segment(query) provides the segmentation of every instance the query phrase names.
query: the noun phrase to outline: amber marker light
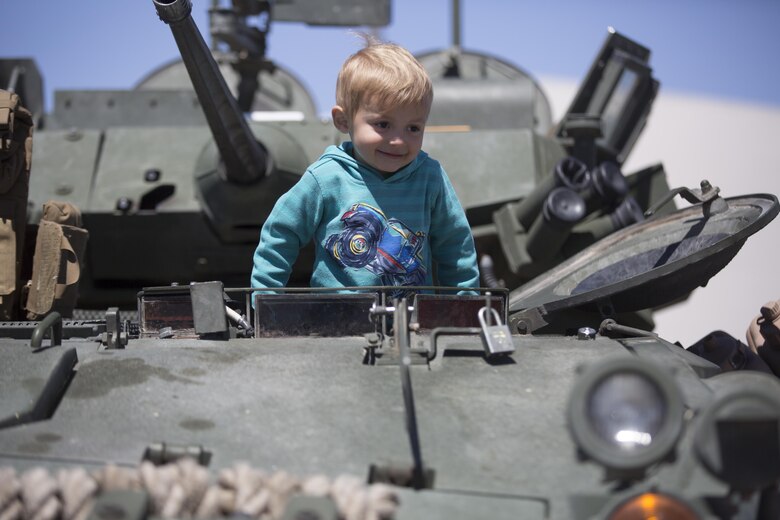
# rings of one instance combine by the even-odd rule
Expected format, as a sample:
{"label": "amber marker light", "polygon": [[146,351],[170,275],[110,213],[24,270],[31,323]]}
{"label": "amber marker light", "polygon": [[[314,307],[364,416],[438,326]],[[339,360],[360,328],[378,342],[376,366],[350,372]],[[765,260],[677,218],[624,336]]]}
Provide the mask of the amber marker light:
{"label": "amber marker light", "polygon": [[700,516],[685,503],[671,496],[655,493],[645,493],[631,498],[616,507],[608,516],[608,520],[699,520]]}

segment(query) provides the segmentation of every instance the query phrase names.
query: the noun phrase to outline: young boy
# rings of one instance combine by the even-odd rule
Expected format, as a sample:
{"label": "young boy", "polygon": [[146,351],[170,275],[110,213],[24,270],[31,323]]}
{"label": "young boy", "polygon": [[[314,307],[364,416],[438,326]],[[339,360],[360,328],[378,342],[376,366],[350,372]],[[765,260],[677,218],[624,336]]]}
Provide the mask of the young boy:
{"label": "young boy", "polygon": [[408,51],[394,44],[368,42],[366,47],[348,58],[339,73],[332,116],[335,128],[351,137],[339,146],[329,146],[319,160],[312,164],[294,187],[278,200],[263,228],[255,254],[251,285],[260,288],[285,286],[300,248],[313,239],[315,243],[315,259],[310,286],[329,287],[380,285],[400,286],[433,284],[432,267],[435,261],[438,285],[457,287],[478,287],[479,277],[473,240],[464,212],[442,167],[420,149],[433,95],[431,82],[424,69]]}

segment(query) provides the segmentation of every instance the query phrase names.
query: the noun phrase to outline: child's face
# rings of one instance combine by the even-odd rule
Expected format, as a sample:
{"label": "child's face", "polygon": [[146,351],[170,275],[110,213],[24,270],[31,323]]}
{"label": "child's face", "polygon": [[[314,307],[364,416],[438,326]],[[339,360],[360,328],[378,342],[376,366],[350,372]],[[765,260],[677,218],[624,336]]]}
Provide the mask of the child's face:
{"label": "child's face", "polygon": [[421,149],[426,121],[430,110],[430,102],[408,105],[384,109],[361,105],[350,122],[339,106],[333,108],[334,123],[338,129],[350,135],[358,160],[383,173],[392,174],[412,162]]}

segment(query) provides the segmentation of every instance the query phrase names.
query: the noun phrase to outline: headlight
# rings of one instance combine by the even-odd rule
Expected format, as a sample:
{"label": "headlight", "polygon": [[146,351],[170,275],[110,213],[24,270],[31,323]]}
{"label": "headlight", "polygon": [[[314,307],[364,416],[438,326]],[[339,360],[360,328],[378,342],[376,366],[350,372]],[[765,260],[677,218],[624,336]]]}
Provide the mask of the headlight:
{"label": "headlight", "polygon": [[755,372],[730,372],[719,376],[712,383],[715,388],[715,398],[703,411],[697,425],[695,437],[695,447],[697,455],[709,472],[735,489],[746,491],[761,489],[780,480],[780,382],[774,377]]}
{"label": "headlight", "polygon": [[647,467],[665,458],[671,454],[682,430],[683,406],[679,389],[671,377],[654,364],[634,357],[619,357],[588,367],[576,382],[569,403],[568,415],[571,434],[581,453],[603,465],[608,471],[608,478],[640,477]]}

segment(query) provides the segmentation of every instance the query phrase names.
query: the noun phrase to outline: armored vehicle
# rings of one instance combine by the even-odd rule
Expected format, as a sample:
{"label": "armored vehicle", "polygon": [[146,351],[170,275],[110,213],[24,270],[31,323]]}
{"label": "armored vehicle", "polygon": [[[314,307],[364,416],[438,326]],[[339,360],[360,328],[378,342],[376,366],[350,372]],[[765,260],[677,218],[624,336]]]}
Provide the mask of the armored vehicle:
{"label": "armored vehicle", "polygon": [[[154,0],[159,17],[172,28],[208,126],[182,107],[192,105],[193,93],[145,90],[110,95],[116,104],[180,103],[186,123],[123,121],[85,123],[79,131],[47,129],[36,148],[42,167],[31,175],[31,199],[57,198],[34,180],[53,167],[52,149],[98,167],[84,180],[75,165],[64,166],[60,192],[81,206],[89,235],[82,301],[109,307],[100,320],[71,320],[54,311],[36,321],[0,322],[0,518],[113,518],[250,516],[260,518],[378,518],[679,519],[776,518],[780,511],[780,388],[774,367],[760,366],[733,341],[727,358],[716,364],[652,333],[648,310],[680,298],[718,273],[750,238],[780,212],[775,195],[723,196],[714,184],[668,190],[661,167],[623,176],[620,167],[643,125],[658,87],[648,65],[649,50],[616,32],[610,34],[564,120],[553,127],[540,88],[525,73],[492,57],[457,50],[421,56],[442,95],[432,114],[426,149],[452,161],[448,170],[465,206],[482,258],[485,285],[464,296],[443,287],[417,287],[414,297],[393,300],[387,287],[356,287],[345,293],[299,287],[264,292],[248,288],[242,270],[273,201],[334,136],[330,128],[308,120],[247,122],[242,112],[307,112],[305,101],[274,106],[272,91],[294,80],[259,60],[260,88],[244,76],[235,99],[190,16],[190,0]],[[240,40],[246,19],[268,4],[235,1],[232,9],[212,13],[227,24],[226,39]],[[493,173],[475,175],[476,161],[459,151],[467,138],[493,152],[478,161]],[[300,19],[318,3],[279,4],[274,16]],[[151,228],[163,233],[153,249],[140,249]],[[137,315],[119,313],[130,291]],[[148,154],[141,162],[129,150],[143,141]],[[492,88],[491,101],[480,102],[477,91]],[[369,14],[375,24],[383,21],[383,8]],[[300,264],[296,282],[305,283],[306,265]],[[679,194],[687,205],[678,211],[672,201]],[[182,234],[192,248],[181,251]]]}

